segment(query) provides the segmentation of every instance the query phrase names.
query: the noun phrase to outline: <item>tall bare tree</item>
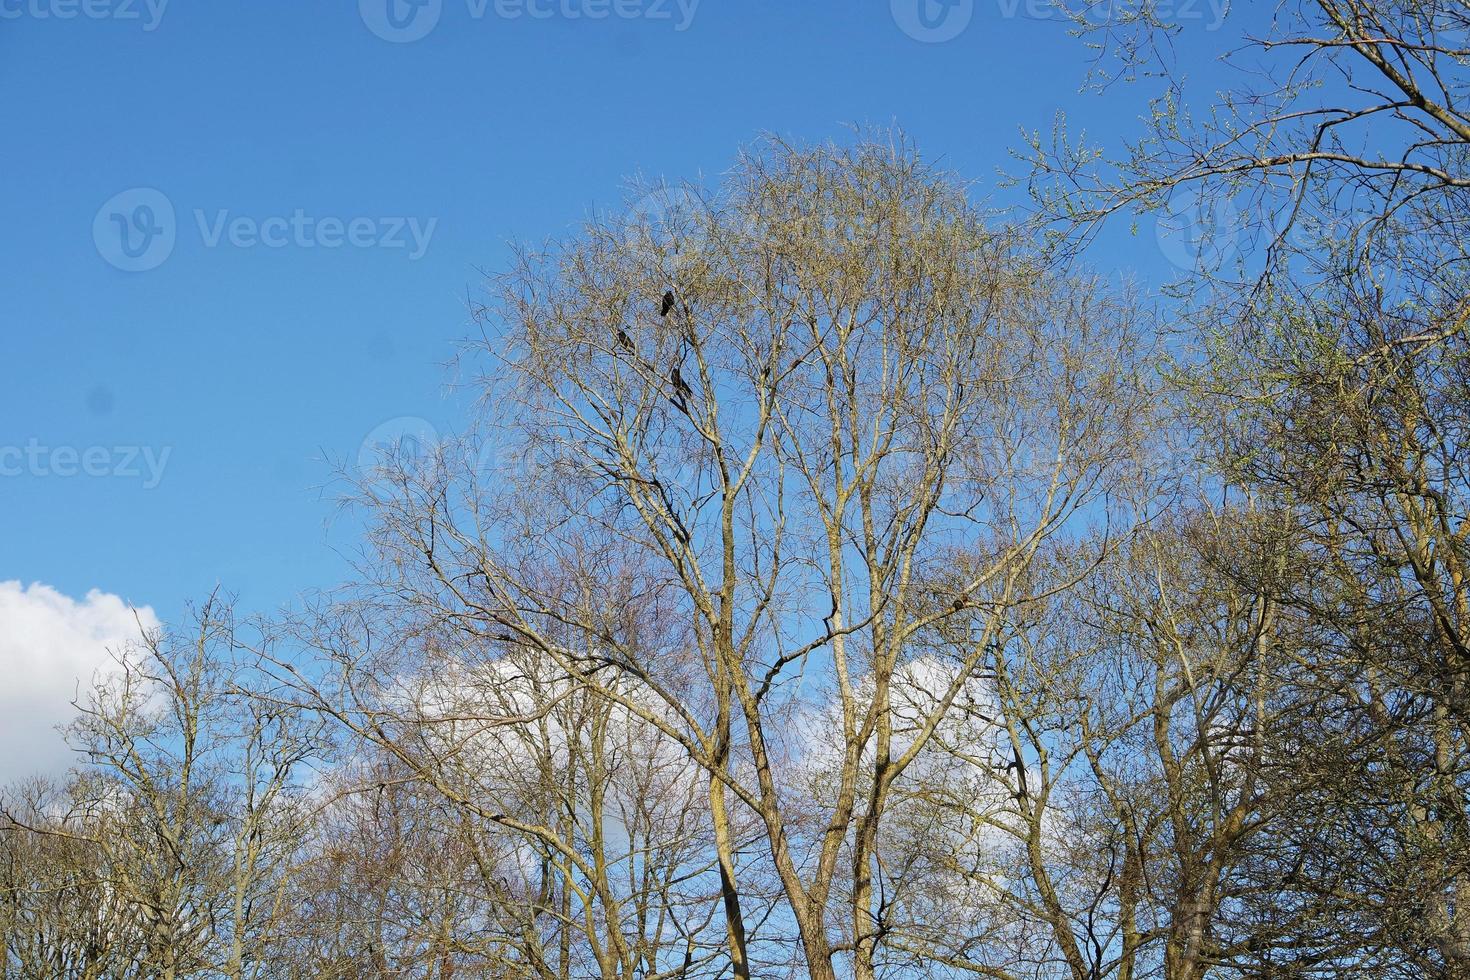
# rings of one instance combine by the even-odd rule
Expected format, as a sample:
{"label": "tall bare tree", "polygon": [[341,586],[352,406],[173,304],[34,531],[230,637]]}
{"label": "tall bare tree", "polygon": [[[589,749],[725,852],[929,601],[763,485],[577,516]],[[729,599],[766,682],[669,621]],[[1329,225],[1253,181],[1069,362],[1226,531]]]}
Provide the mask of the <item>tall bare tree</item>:
{"label": "tall bare tree", "polygon": [[[486,316],[497,436],[530,466],[473,481],[447,452],[413,474],[368,487],[378,511],[378,595],[445,637],[446,656],[471,672],[527,655],[669,740],[702,775],[728,955],[735,976],[768,975],[782,959],[781,922],[794,931],[801,968],[813,977],[870,976],[887,937],[882,827],[896,788],[955,706],[1013,612],[1065,583],[1028,574],[1045,542],[1080,532],[1126,516],[1109,495],[1129,475],[1150,403],[1136,363],[1142,331],[1135,306],[1110,300],[1097,283],[1044,276],[1007,232],[991,228],[954,179],[929,167],[901,137],[805,148],[768,140],[743,156],[719,192],[689,191],[678,208],[593,219],[576,238],[524,252]],[[970,647],[951,650],[946,682],[918,710],[895,694],[895,680],[943,624],[962,615],[974,623]],[[804,792],[815,739],[837,758],[825,800]],[[779,882],[784,909],[760,937],[750,929],[768,874]],[[339,690],[360,684],[357,653],[340,652]],[[829,726],[803,724],[824,701],[832,706]],[[753,823],[761,847],[753,854],[745,836]]]}

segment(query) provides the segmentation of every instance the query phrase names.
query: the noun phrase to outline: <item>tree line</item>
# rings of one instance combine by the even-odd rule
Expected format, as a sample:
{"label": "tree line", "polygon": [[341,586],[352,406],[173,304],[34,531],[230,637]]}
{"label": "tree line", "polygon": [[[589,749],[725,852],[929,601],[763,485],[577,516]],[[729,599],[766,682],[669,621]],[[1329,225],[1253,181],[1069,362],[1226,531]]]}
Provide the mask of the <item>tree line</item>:
{"label": "tree line", "polygon": [[[353,488],[369,524],[355,581],[270,620],[239,621],[222,596],[200,605],[191,624],[141,636],[77,705],[74,772],[6,788],[0,813],[0,970],[6,978],[476,977],[496,980],[953,977],[1046,980],[1470,976],[1470,354],[1465,242],[1470,241],[1470,15],[1462,2],[1283,0],[1267,37],[1230,39],[1241,83],[1193,117],[1160,6],[1071,10],[1096,53],[1100,84],[1146,77],[1160,90],[1122,156],[1051,130],[1021,150],[1030,207],[998,218],[894,131],[812,146],[768,137],[742,152],[719,186],[660,187],[563,239],[523,248],[490,286],[462,360],[486,395],[468,433],[416,455],[388,455]],[[1114,215],[1180,208],[1231,216],[1229,245],[1156,297],[1087,270],[1087,244]]]}

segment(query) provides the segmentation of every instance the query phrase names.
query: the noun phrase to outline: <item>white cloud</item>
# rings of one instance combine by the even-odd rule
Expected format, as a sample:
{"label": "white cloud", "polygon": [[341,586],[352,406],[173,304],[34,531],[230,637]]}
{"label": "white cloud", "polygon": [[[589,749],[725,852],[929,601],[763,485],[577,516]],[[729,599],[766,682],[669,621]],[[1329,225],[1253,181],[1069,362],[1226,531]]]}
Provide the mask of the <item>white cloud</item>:
{"label": "white cloud", "polygon": [[118,651],[140,637],[139,624],[150,631],[160,625],[150,606],[135,610],[118,596],[92,589],[81,602],[37,582],[25,588],[19,581],[0,581],[0,785],[29,775],[61,775],[76,759],[56,729],[74,716],[73,701],[99,670],[106,670],[112,662],[108,650]]}

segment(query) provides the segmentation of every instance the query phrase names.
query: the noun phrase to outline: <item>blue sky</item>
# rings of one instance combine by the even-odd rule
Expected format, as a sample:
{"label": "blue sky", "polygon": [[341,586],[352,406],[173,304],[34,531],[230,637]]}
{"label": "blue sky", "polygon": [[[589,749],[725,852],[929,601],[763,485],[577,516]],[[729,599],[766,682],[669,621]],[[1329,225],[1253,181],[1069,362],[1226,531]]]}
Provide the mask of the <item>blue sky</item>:
{"label": "blue sky", "polygon": [[[1058,21],[1028,16],[1028,0],[956,0],[917,18],[917,0],[853,3],[746,0],[429,0],[418,10],[401,0],[324,3],[295,0],[0,0],[0,373],[0,581],[42,582],[73,598],[97,588],[176,619],[186,603],[221,584],[250,609],[269,609],[341,580],[355,536],[334,514],[331,459],[352,459],[376,427],[409,416],[451,430],[463,419],[467,397],[446,389],[453,341],[469,332],[465,295],[506,262],[508,241],[565,234],[591,209],[616,203],[629,176],[714,177],[763,129],[808,141],[843,136],[849,123],[901,124],[929,156],[976,180],[986,196],[1021,126],[1046,128],[1059,108],[1097,135],[1132,131],[1144,93],[1079,94],[1086,53]],[[1149,228],[1135,238],[1117,230],[1094,262],[1156,283],[1174,271]],[[1181,3],[1194,35],[1214,18],[1208,3]]]}

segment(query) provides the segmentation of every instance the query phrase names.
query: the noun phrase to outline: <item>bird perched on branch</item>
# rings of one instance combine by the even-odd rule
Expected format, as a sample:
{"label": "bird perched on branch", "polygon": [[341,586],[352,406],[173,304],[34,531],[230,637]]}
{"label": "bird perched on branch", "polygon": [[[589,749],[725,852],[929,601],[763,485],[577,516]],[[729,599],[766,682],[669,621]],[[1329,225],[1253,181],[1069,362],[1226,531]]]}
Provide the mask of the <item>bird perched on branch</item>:
{"label": "bird perched on branch", "polygon": [[682,397],[688,397],[692,396],[692,390],[682,377],[679,366],[675,365],[672,369],[670,375],[670,381],[677,393]]}
{"label": "bird perched on branch", "polygon": [[1301,851],[1297,855],[1292,867],[1282,879],[1283,886],[1294,886],[1302,883],[1302,874],[1306,858],[1306,851]]}
{"label": "bird perched on branch", "polygon": [[1025,766],[1017,749],[1012,761],[1006,764],[1005,769],[1009,771],[1015,771],[1017,778],[1017,789],[1013,797],[1019,802],[1025,802],[1029,796],[1025,773]]}
{"label": "bird perched on branch", "polygon": [[667,317],[672,310],[676,301],[675,296],[672,290],[666,290],[663,295],[661,303],[660,312],[660,317]]}
{"label": "bird perched on branch", "polygon": [[617,344],[623,349],[629,351],[634,351],[634,345],[631,339],[623,329],[619,328],[616,333]]}

